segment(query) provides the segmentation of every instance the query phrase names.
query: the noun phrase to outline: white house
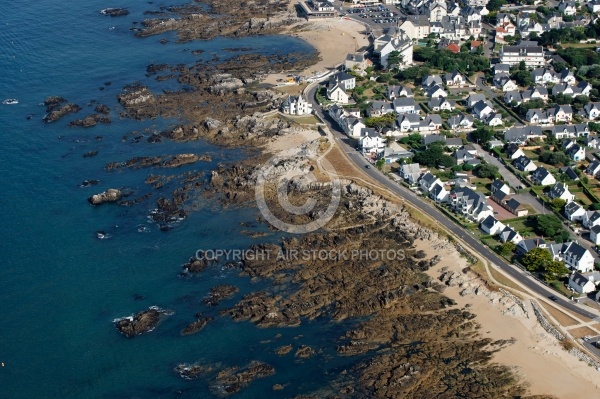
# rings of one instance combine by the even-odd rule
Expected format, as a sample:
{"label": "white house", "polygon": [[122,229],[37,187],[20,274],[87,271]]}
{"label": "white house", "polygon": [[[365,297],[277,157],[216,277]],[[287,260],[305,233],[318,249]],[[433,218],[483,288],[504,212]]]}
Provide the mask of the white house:
{"label": "white house", "polygon": [[495,235],[499,234],[504,230],[506,226],[495,218],[493,215],[488,216],[481,222],[480,227],[486,234],[491,235]]}
{"label": "white house", "polygon": [[553,185],[557,182],[555,178],[545,167],[539,167],[534,170],[530,177],[533,183],[537,185],[547,186],[549,185]]}
{"label": "white house", "polygon": [[519,157],[513,161],[513,164],[518,170],[526,172],[530,172],[534,171],[538,168],[537,167],[533,162],[532,160],[525,156],[521,156]]}
{"label": "white house", "polygon": [[589,237],[590,241],[594,243],[596,245],[600,245],[600,225],[595,225],[597,226],[593,226],[590,230]]}
{"label": "white house", "polygon": [[594,270],[594,258],[590,252],[585,248],[575,242],[571,242],[567,243],[564,243],[561,253],[563,260],[566,266],[572,269],[579,271],[585,272],[589,272]]}
{"label": "white house", "polygon": [[418,163],[413,163],[411,164],[403,164],[400,169],[401,176],[405,180],[411,185],[416,185],[421,175],[420,166]]}
{"label": "white house", "polygon": [[565,15],[569,16],[573,16],[575,15],[577,11],[576,6],[574,2],[571,2],[561,1],[558,6],[558,10]]}
{"label": "white house", "polygon": [[570,192],[567,185],[561,182],[557,182],[551,189],[548,195],[550,199],[562,199],[568,203],[574,201],[575,195]]}
{"label": "white house", "polygon": [[466,81],[465,77],[456,70],[452,72],[444,75],[445,81],[447,86],[459,87],[465,85]]}
{"label": "white house", "polygon": [[572,201],[565,205],[564,213],[566,217],[569,221],[581,221],[585,212],[586,212],[584,208],[576,202]]}
{"label": "white house", "polygon": [[419,181],[419,185],[422,191],[428,193],[432,189],[434,185],[438,184],[443,185],[443,184],[440,179],[435,176],[429,172],[426,172],[426,173],[422,175]]}
{"label": "white house", "polygon": [[514,144],[511,144],[507,146],[506,152],[510,159],[514,160],[520,157],[525,157],[525,153],[524,152],[518,145]]}
{"label": "white house", "polygon": [[600,117],[600,102],[589,102],[584,106],[584,110],[588,118],[593,120],[594,119],[598,118],[599,115]]}
{"label": "white house", "polygon": [[341,87],[346,91],[353,90],[356,85],[356,79],[354,76],[344,72],[338,72],[329,78],[328,85],[329,86],[339,85]]}
{"label": "white house", "polygon": [[455,109],[455,105],[454,101],[450,100],[445,99],[447,98],[441,97],[437,97],[439,98],[432,98],[428,103],[428,107],[433,111],[441,111],[445,110],[447,111],[451,111]]}
{"label": "white house", "polygon": [[449,193],[441,182],[438,182],[430,189],[429,194],[430,198],[439,203],[445,202],[447,201],[449,197]]}
{"label": "white house", "polygon": [[591,228],[595,226],[600,225],[600,211],[588,211],[583,215],[582,220],[582,225],[587,228]]}
{"label": "white house", "polygon": [[598,175],[600,172],[600,161],[595,160],[591,162],[586,169],[586,173],[589,175],[594,176]]}
{"label": "white house", "polygon": [[412,114],[416,114],[420,113],[420,109],[414,98],[408,97],[401,97],[395,98],[392,102],[393,108],[396,113],[401,114],[409,113]]}
{"label": "white house", "polygon": [[570,276],[568,286],[580,294],[587,294],[596,290],[596,284],[600,279],[600,273],[596,272],[589,273],[585,273],[573,272]]}
{"label": "white house", "polygon": [[467,187],[462,187],[452,191],[450,196],[450,200],[455,211],[456,212],[461,214],[467,218],[479,222],[489,216],[493,216],[493,208],[487,203],[484,195],[473,190]]}
{"label": "white house", "polygon": [[346,104],[349,102],[349,96],[347,92],[338,84],[334,84],[336,85],[330,86],[327,89],[327,98],[332,101],[337,103]]}
{"label": "white house", "polygon": [[401,114],[396,118],[396,123],[401,133],[406,133],[412,131],[418,131],[421,123],[420,117],[416,114]]}
{"label": "white house", "polygon": [[500,239],[503,243],[510,242],[517,244],[523,240],[523,238],[520,234],[520,233],[515,230],[511,227],[510,226],[506,226],[499,234]]}
{"label": "white house", "polygon": [[281,108],[283,113],[287,114],[296,115],[306,115],[312,113],[312,107],[311,103],[307,101],[301,96],[289,96],[282,104]]}
{"label": "white house", "polygon": [[541,46],[503,46],[500,52],[500,62],[505,64],[514,65],[518,65],[521,61],[525,62],[527,67],[540,67],[545,65],[544,51]]}
{"label": "white house", "polygon": [[359,140],[359,146],[363,154],[369,154],[377,156],[378,155],[383,154],[385,147],[385,139],[381,137],[382,136],[373,129],[365,128],[362,131],[361,136]]}

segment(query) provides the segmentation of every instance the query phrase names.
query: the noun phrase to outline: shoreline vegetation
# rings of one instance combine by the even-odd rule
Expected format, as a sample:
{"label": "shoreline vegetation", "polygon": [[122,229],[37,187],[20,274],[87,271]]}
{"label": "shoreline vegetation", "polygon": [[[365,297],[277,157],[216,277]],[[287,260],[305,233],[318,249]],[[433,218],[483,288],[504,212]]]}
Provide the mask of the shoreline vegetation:
{"label": "shoreline vegetation", "polygon": [[[184,266],[183,274],[193,274],[218,265],[239,268],[242,276],[271,281],[271,288],[242,296],[233,307],[219,309],[220,317],[253,323],[260,328],[294,326],[319,317],[353,325],[337,339],[337,355],[357,358],[352,368],[332,377],[329,385],[301,397],[429,398],[433,397],[506,398],[526,397],[535,398],[597,396],[596,371],[569,355],[510,297],[488,289],[457,250],[454,241],[419,223],[401,202],[382,197],[353,176],[340,176],[341,196],[338,208],[324,230],[282,239],[276,244],[257,243],[250,251],[323,250],[387,249],[404,256],[391,259],[278,259],[246,260],[230,265],[192,258]],[[146,71],[160,80],[173,79],[191,89],[157,94],[142,85],[127,86],[118,99],[124,110],[120,116],[132,118],[177,117],[185,122],[164,131],[135,136],[149,142],[207,140],[213,144],[246,148],[260,147],[263,151],[236,164],[219,166],[208,178],[202,173],[187,172],[179,175],[161,175],[155,168],[146,180],[149,192],[117,204],[129,206],[145,202],[168,182],[175,181],[178,187],[169,195],[158,198],[151,217],[166,231],[186,216],[193,196],[212,197],[224,206],[256,206],[255,193],[260,165],[277,156],[277,166],[268,170],[268,181],[277,180],[293,169],[311,170],[318,179],[309,184],[299,179],[290,179],[289,201],[297,207],[314,198],[316,206],[309,214],[290,215],[279,204],[276,186],[265,184],[264,195],[276,218],[295,225],[312,222],[324,213],[333,191],[332,175],[320,161],[332,158],[336,147],[331,137],[321,137],[316,131],[300,128],[275,115],[266,119],[262,114],[277,107],[286,96],[264,87],[273,85],[290,70],[300,70],[308,77],[342,62],[345,56],[368,43],[361,24],[347,20],[306,22],[295,15],[292,2],[282,0],[247,3],[207,0],[208,9],[196,4],[146,12],[149,17],[135,35],[143,37],[176,30],[179,40],[209,39],[218,36],[249,36],[261,34],[290,34],[309,42],[320,54],[298,54],[269,57],[248,53],[223,61],[204,62],[191,66],[150,65]],[[184,379],[206,378],[217,395],[228,395],[241,390],[257,378],[271,378],[278,371],[264,363],[242,364],[229,368],[197,363],[180,365],[175,369]],[[207,160],[204,154],[161,155],[157,157],[107,163],[107,169],[173,167]],[[158,312],[150,310],[120,321],[119,326],[127,337],[151,331],[159,321]],[[319,355],[318,350],[303,345],[280,351],[300,359]],[[199,332],[211,320],[198,313],[181,335]],[[218,299],[237,294],[235,285],[214,290],[210,306],[218,306]],[[282,384],[274,384],[273,390],[286,389]]]}

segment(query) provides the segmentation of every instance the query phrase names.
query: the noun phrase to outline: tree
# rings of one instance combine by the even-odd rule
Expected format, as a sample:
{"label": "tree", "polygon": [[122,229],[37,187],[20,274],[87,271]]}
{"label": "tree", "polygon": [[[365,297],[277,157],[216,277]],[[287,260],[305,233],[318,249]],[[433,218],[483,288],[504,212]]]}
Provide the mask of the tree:
{"label": "tree", "polygon": [[400,52],[395,50],[389,53],[387,60],[388,69],[392,69],[396,68],[403,63],[403,56]]}
{"label": "tree", "polygon": [[552,200],[550,204],[551,208],[556,212],[560,212],[566,204],[566,201],[560,198],[556,198]]}
{"label": "tree", "polygon": [[526,268],[529,271],[543,270],[547,264],[553,261],[552,256],[549,251],[543,248],[538,247],[531,250],[524,255],[521,262]]}
{"label": "tree", "polygon": [[541,162],[556,166],[557,165],[566,165],[570,163],[570,159],[564,152],[560,151],[555,152],[549,151],[544,151],[540,154],[539,159]]}
{"label": "tree", "polygon": [[481,144],[485,144],[486,143],[494,138],[494,131],[491,129],[487,127],[483,126],[481,126],[471,133],[473,139],[477,142]]}
{"label": "tree", "polygon": [[499,247],[498,251],[501,255],[506,257],[511,256],[514,252],[516,248],[516,246],[513,242],[509,241],[506,242]]}
{"label": "tree", "polygon": [[498,176],[498,172],[499,170],[497,166],[490,164],[479,164],[474,170],[474,172],[478,177],[483,178],[493,178],[497,176]]}
{"label": "tree", "polygon": [[498,11],[500,10],[502,6],[506,4],[506,0],[490,0],[487,4],[486,8],[491,12]]}
{"label": "tree", "polygon": [[544,271],[545,273],[544,278],[546,282],[549,282],[557,279],[566,274],[570,272],[565,266],[563,262],[557,261],[550,261],[544,265]]}
{"label": "tree", "polygon": [[386,126],[391,126],[395,123],[396,119],[396,114],[392,112],[378,117],[369,117],[364,119],[364,122],[367,127],[382,128]]}
{"label": "tree", "polygon": [[569,233],[563,228],[560,219],[556,215],[550,214],[546,215],[530,216],[528,219],[529,223],[533,226],[536,233],[542,236],[550,238],[557,242],[564,242],[570,239]]}
{"label": "tree", "polygon": [[511,77],[517,81],[515,82],[521,86],[527,86],[531,85],[532,81],[530,72],[526,70],[520,70]]}

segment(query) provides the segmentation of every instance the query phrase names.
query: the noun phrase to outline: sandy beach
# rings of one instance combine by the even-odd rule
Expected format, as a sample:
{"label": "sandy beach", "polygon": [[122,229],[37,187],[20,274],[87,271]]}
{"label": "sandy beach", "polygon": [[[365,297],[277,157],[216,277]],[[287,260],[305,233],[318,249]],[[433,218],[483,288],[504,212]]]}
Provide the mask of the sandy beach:
{"label": "sandy beach", "polygon": [[[347,54],[353,53],[361,47],[370,45],[367,37],[364,33],[365,27],[361,24],[355,21],[346,19],[333,19],[329,20],[317,20],[290,27],[290,35],[303,39],[313,46],[319,53],[321,61],[299,74],[302,76],[309,77],[323,73],[341,63],[345,60]],[[276,80],[286,78],[288,73],[268,75],[262,82],[275,85],[281,83]],[[299,26],[303,27],[299,30]]]}
{"label": "sandy beach", "polygon": [[[596,397],[600,396],[600,373],[564,350],[558,341],[544,330],[535,317],[529,301],[524,301],[529,317],[515,307],[515,303],[508,298],[497,299],[502,295],[490,292],[483,286],[483,282],[474,274],[470,273],[464,277],[468,281],[461,286],[448,287],[443,294],[455,300],[460,307],[468,306],[470,311],[478,316],[474,319],[481,325],[481,336],[495,340],[509,340],[514,338],[515,342],[495,353],[493,360],[499,363],[513,367],[520,378],[528,383],[531,395],[553,395],[559,398],[571,398]],[[460,273],[468,264],[454,249],[443,253],[444,261],[426,273],[436,280],[440,275],[440,269],[445,266],[450,271]],[[466,287],[468,291],[475,287],[480,287],[479,293],[460,294]],[[430,254],[431,250],[429,242],[421,242],[420,246]]]}

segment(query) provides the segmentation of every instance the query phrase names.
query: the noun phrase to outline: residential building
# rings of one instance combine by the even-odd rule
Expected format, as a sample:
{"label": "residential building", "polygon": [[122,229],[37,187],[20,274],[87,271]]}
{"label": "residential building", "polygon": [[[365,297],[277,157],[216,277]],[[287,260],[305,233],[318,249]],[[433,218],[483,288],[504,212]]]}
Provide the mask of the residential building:
{"label": "residential building", "polygon": [[486,234],[491,235],[495,235],[499,234],[504,230],[506,226],[495,218],[495,217],[491,215],[483,219],[480,225],[481,230],[485,232]]}
{"label": "residential building", "polygon": [[539,126],[523,126],[521,127],[515,127],[508,129],[504,132],[504,138],[507,143],[523,144],[530,140],[539,139],[543,140],[546,137],[541,127]]}
{"label": "residential building", "polygon": [[435,176],[428,171],[426,173],[422,175],[419,181],[419,185],[422,191],[428,193],[432,189],[434,185],[438,184],[443,184],[440,179]]}
{"label": "residential building", "polygon": [[595,225],[597,226],[593,226],[590,230],[589,237],[590,241],[594,243],[596,245],[600,245],[600,225]]}
{"label": "residential building", "polygon": [[373,129],[367,128],[363,128],[361,134],[359,141],[359,147],[364,155],[369,154],[374,156],[378,156],[384,154],[385,144],[385,139],[378,133]]}
{"label": "residential building", "polygon": [[401,133],[405,133],[419,130],[419,128],[421,121],[420,117],[416,114],[401,114],[396,118],[396,123]]}
{"label": "residential building", "polygon": [[590,133],[589,127],[587,123],[577,124],[573,125],[569,124],[561,125],[556,125],[552,127],[551,134],[552,136],[557,139],[573,138],[582,137],[587,137]]}
{"label": "residential building", "polygon": [[434,185],[429,192],[429,195],[431,199],[438,203],[446,202],[447,201],[449,197],[449,193],[445,188],[443,184],[444,183],[436,183]]}
{"label": "residential building", "polygon": [[408,15],[405,20],[399,23],[399,28],[404,31],[409,38],[413,40],[422,39],[427,37],[430,33],[430,23],[427,15]]}
{"label": "residential building", "polygon": [[572,222],[577,221],[581,221],[585,213],[585,209],[575,201],[571,201],[565,205],[564,213],[566,218],[570,221]]}
{"label": "residential building", "polygon": [[487,203],[484,195],[466,187],[453,190],[450,196],[450,200],[453,206],[454,211],[461,214],[467,218],[479,222],[489,216],[493,215],[493,208]]}
{"label": "residential building", "polygon": [[338,72],[329,78],[328,86],[333,86],[337,84],[345,91],[353,90],[356,85],[356,77],[344,72]]}
{"label": "residential building", "polygon": [[565,15],[569,16],[573,16],[575,15],[577,11],[576,6],[574,2],[561,1],[558,6],[558,10]]}
{"label": "residential building", "polygon": [[428,107],[433,111],[441,111],[445,110],[447,111],[451,111],[455,109],[455,105],[454,101],[450,100],[448,100],[444,97],[439,97],[437,98],[432,98],[428,103]]}
{"label": "residential building", "polygon": [[498,192],[502,192],[506,194],[510,194],[510,188],[506,183],[499,179],[495,179],[492,183],[491,188],[492,195]]}
{"label": "residential building", "polygon": [[388,68],[388,58],[391,52],[397,51],[400,55],[402,61],[398,67],[402,69],[413,64],[413,44],[411,38],[408,37],[405,32],[393,27],[388,29],[387,33],[374,39],[373,46],[373,54],[378,58],[380,63],[384,68]]}
{"label": "residential building", "polygon": [[498,63],[493,65],[493,69],[494,75],[496,75],[502,73],[507,74],[507,76],[510,72],[510,66],[511,65],[507,64]]}
{"label": "residential building", "polygon": [[595,211],[586,211],[582,218],[582,225],[588,229],[593,227],[594,226],[600,225],[600,211],[593,210]]}
{"label": "residential building", "polygon": [[440,130],[442,126],[442,120],[440,115],[434,114],[428,114],[424,119],[420,121],[419,128],[419,132],[432,132]]}
{"label": "residential building", "polygon": [[600,282],[600,273],[596,272],[589,273],[585,273],[573,272],[569,277],[568,286],[580,294],[587,294],[596,290],[596,285],[599,280]]}
{"label": "residential building", "polygon": [[312,107],[311,103],[307,101],[301,96],[289,96],[282,104],[281,108],[282,112],[286,114],[297,115],[306,115],[312,113]]}
{"label": "residential building", "polygon": [[552,185],[556,184],[556,179],[547,169],[543,167],[539,167],[534,170],[530,177],[532,181],[535,185],[540,185],[545,186]]}
{"label": "residential building", "polygon": [[394,99],[392,103],[393,109],[396,113],[401,114],[409,113],[410,114],[420,114],[420,107],[412,97],[400,97]]}
{"label": "residential building", "polygon": [[515,230],[511,227],[510,226],[506,226],[500,233],[499,235],[500,239],[503,243],[510,242],[517,244],[523,240],[523,238],[520,234],[520,233]]}
{"label": "residential building", "polygon": [[551,189],[548,195],[550,199],[562,199],[568,203],[574,201],[575,197],[569,190],[568,186],[561,182],[557,182]]}
{"label": "residential building", "polygon": [[403,164],[400,168],[400,172],[403,179],[407,181],[408,184],[413,185],[417,184],[418,180],[421,175],[420,166],[418,163],[413,163],[411,164]]}
{"label": "residential building", "polygon": [[561,251],[562,259],[567,267],[582,272],[589,272],[594,270],[594,258],[591,253],[587,249],[575,242],[571,242],[567,243],[564,243]]}
{"label": "residential building", "polygon": [[486,96],[483,94],[479,94],[473,93],[468,96],[466,100],[466,104],[468,108],[473,108],[475,104],[476,104],[481,101],[486,101]]}
{"label": "residential building", "polygon": [[509,75],[504,73],[499,73],[494,76],[493,81],[495,87],[505,92],[509,92],[518,90],[517,84],[512,80],[511,80]]}
{"label": "residential building", "polygon": [[327,98],[332,101],[336,103],[347,104],[349,101],[349,96],[347,92],[338,84],[331,85],[333,86],[328,86],[327,91]]}
{"label": "residential building", "polygon": [[488,115],[494,112],[494,109],[492,105],[487,101],[480,101],[473,105],[473,113],[477,118],[481,120],[485,119]]}
{"label": "residential building", "polygon": [[344,65],[347,70],[352,70],[363,71],[367,68],[373,65],[372,61],[366,57],[365,52],[358,52],[356,53],[347,54],[346,58],[344,62]]}
{"label": "residential building", "polygon": [[468,129],[472,127],[474,123],[472,115],[458,114],[448,118],[447,123],[450,128],[455,130],[458,129]]}
{"label": "residential building", "polygon": [[446,97],[448,96],[448,94],[441,86],[437,85],[434,85],[425,90],[425,94],[426,96],[431,98]]}
{"label": "residential building", "polygon": [[600,102],[588,102],[584,107],[584,111],[586,115],[589,119],[593,120],[599,117],[600,115]]}
{"label": "residential building", "polygon": [[421,83],[424,90],[426,90],[436,85],[438,86],[442,86],[443,84],[441,77],[438,75],[427,75],[422,78],[422,82]]}
{"label": "residential building", "polygon": [[506,149],[506,152],[509,158],[512,160],[516,159],[522,156],[525,156],[525,154],[521,148],[518,145],[514,144],[509,144]]}
{"label": "residential building", "polygon": [[457,165],[460,165],[465,163],[468,164],[473,164],[473,162],[476,158],[475,156],[466,150],[462,149],[460,149],[455,151],[455,152],[452,157],[456,160]]}
{"label": "residential building", "polygon": [[[394,107],[392,103],[385,101],[373,101],[370,107],[367,111],[369,117],[379,117],[388,113],[394,112]],[[415,101],[412,99],[408,99],[410,100]]]}
{"label": "residential building", "polygon": [[575,143],[571,145],[566,149],[566,153],[573,161],[577,162],[585,160],[585,147],[581,146]]}
{"label": "residential building", "polygon": [[525,156],[521,156],[513,161],[513,163],[514,167],[520,171],[525,172],[532,172],[536,170],[537,166],[534,164],[532,160]]}
{"label": "residential building", "polygon": [[387,89],[387,98],[391,101],[392,101],[397,98],[404,97],[414,97],[414,95],[412,91],[409,87],[401,85],[397,85],[395,86],[388,86]]}
{"label": "residential building", "polygon": [[466,80],[465,77],[456,70],[453,71],[453,72],[445,74],[444,77],[445,82],[447,86],[460,87],[466,84]]}
{"label": "residential building", "polygon": [[500,62],[511,65],[517,65],[523,60],[528,67],[540,67],[545,65],[544,52],[543,48],[540,46],[503,46],[500,52]]}
{"label": "residential building", "polygon": [[524,239],[517,244],[516,250],[519,254],[524,255],[533,249],[538,248],[547,248],[547,245],[544,239],[537,237],[539,238]]}
{"label": "residential building", "polygon": [[596,160],[595,160],[591,162],[586,169],[586,173],[594,177],[597,176],[600,172],[600,161]]}

